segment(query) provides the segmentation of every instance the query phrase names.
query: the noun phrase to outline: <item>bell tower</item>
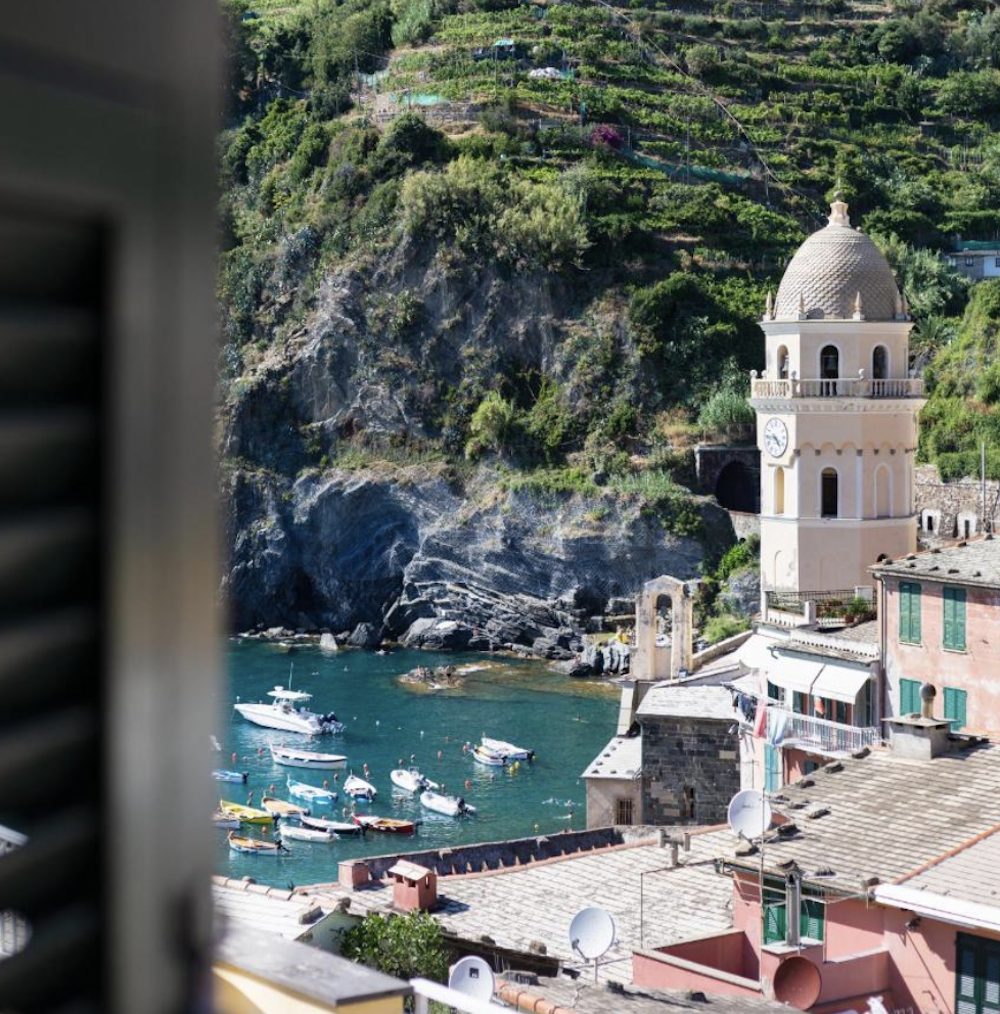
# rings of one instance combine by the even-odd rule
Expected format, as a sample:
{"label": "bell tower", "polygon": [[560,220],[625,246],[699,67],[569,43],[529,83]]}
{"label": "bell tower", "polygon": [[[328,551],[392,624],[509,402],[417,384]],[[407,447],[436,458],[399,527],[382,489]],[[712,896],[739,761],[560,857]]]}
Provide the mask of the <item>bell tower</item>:
{"label": "bell tower", "polygon": [[924,404],[922,380],[909,378],[908,336],[913,324],[888,262],[868,236],[850,226],[847,206],[839,197],[832,203],[828,224],[805,241],[789,263],[774,300],[769,292],[761,326],[767,343],[764,375],[751,374],[751,403],[756,412],[761,463],[761,571],[763,592],[846,593],[871,583],[866,569],[884,555],[895,557],[915,550],[917,526],[913,501],[913,472],[917,438],[917,415]]}

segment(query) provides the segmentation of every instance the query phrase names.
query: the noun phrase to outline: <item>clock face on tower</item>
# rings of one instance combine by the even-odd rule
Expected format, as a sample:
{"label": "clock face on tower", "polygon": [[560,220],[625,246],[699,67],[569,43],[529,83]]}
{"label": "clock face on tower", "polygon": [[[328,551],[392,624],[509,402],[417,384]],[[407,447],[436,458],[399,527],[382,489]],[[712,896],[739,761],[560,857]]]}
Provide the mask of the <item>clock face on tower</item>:
{"label": "clock face on tower", "polygon": [[767,423],[764,430],[764,447],[772,457],[779,457],[785,452],[788,442],[788,435],[786,426],[780,419],[772,418]]}

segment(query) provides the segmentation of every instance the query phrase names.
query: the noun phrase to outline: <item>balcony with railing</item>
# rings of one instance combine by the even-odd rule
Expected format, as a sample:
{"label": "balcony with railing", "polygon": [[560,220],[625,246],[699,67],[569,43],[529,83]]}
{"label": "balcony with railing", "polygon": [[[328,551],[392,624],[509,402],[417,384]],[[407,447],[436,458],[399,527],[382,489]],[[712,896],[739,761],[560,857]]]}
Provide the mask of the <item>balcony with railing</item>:
{"label": "balcony with railing", "polygon": [[868,379],[862,375],[854,378],[799,378],[794,376],[783,379],[758,378],[755,371],[751,371],[751,399],[781,399],[846,397],[873,399],[892,399],[921,398],[924,394],[924,380],[917,378]]}
{"label": "balcony with railing", "polygon": [[784,726],[774,745],[784,748],[802,749],[807,752],[830,756],[851,754],[863,748],[876,746],[881,740],[880,730],[873,727],[847,725],[803,714],[783,710],[772,712],[775,716],[779,714],[784,717]]}

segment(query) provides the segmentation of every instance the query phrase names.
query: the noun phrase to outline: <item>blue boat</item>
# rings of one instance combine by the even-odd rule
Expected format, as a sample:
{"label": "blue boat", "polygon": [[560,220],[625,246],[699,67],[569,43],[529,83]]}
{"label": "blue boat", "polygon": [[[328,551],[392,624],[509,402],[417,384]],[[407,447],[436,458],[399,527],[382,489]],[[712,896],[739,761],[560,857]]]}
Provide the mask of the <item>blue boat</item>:
{"label": "blue boat", "polygon": [[223,782],[246,783],[248,778],[248,773],[231,770],[219,769],[214,769],[211,776],[217,781]]}

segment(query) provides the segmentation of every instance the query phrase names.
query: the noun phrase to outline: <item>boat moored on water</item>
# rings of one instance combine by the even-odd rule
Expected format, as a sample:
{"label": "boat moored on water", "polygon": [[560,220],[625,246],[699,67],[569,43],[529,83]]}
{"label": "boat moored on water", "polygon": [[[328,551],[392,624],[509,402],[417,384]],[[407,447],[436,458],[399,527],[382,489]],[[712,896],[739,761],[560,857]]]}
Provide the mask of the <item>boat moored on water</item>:
{"label": "boat moored on water", "polygon": [[365,829],[385,833],[410,834],[414,833],[416,829],[416,822],[411,820],[403,820],[364,814],[354,814],[352,818],[354,822]]}
{"label": "boat moored on water", "polygon": [[352,773],[343,783],[343,790],[346,796],[350,797],[357,800],[372,801],[377,795],[377,790],[372,784],[357,776]]}
{"label": "boat moored on water", "polygon": [[269,744],[272,758],[275,763],[286,766],[320,770],[333,770],[342,769],[346,766],[347,756],[343,755],[310,751],[284,745]]}
{"label": "boat moored on water", "polygon": [[429,790],[420,795],[420,804],[430,810],[447,816],[458,817],[465,815],[472,815],[476,813],[475,807],[467,804],[463,798],[443,794]]}
{"label": "boat moored on water", "polygon": [[286,785],[291,795],[318,803],[331,803],[336,801],[338,795],[335,791],[296,781],[288,777]]}
{"label": "boat moored on water", "polygon": [[275,818],[267,810],[258,809],[245,805],[220,799],[219,809],[222,813],[230,817],[238,818],[242,823],[268,825],[272,824]]}
{"label": "boat moored on water", "polygon": [[241,854],[268,855],[275,856],[289,851],[284,847],[280,841],[269,842],[244,836],[239,836],[230,831],[228,842],[230,850]]}
{"label": "boat moored on water", "polygon": [[267,693],[272,702],[236,703],[233,708],[243,717],[254,724],[287,732],[313,736],[328,733],[338,733],[344,730],[343,724],[338,721],[335,713],[321,714],[312,712],[303,705],[313,697],[309,693],[288,689],[279,685]]}
{"label": "boat moored on water", "polygon": [[224,813],[220,810],[213,813],[213,825],[217,828],[229,830],[234,830],[238,829],[240,825],[240,821],[238,817]]}
{"label": "boat moored on water", "polygon": [[519,747],[511,743],[481,735],[481,747],[491,753],[502,756],[507,760],[533,760],[535,751]]}
{"label": "boat moored on water", "polygon": [[338,835],[357,835],[363,833],[364,829],[361,825],[351,822],[345,822],[330,820],[309,815],[302,815],[299,819],[303,826],[332,832]]}
{"label": "boat moored on water", "polygon": [[309,808],[275,797],[264,796],[261,801],[261,808],[273,816],[282,818],[291,817],[298,817],[309,814]]}
{"label": "boat moored on water", "polygon": [[331,843],[337,840],[339,836],[333,831],[309,827],[298,824],[292,824],[283,821],[280,826],[280,833],[282,838],[311,842],[326,843]]}
{"label": "boat moored on water", "polygon": [[495,753],[478,744],[472,751],[473,759],[478,762],[486,766],[501,767],[507,765],[507,760],[504,755]]}
{"label": "boat moored on water", "polygon": [[406,769],[398,768],[393,770],[390,774],[390,780],[399,788],[411,793],[417,793],[426,788],[435,789],[439,786],[414,768]]}
{"label": "boat moored on water", "polygon": [[241,772],[232,770],[216,769],[212,773],[212,777],[217,781],[223,782],[240,783],[246,783],[248,776],[248,772]]}

